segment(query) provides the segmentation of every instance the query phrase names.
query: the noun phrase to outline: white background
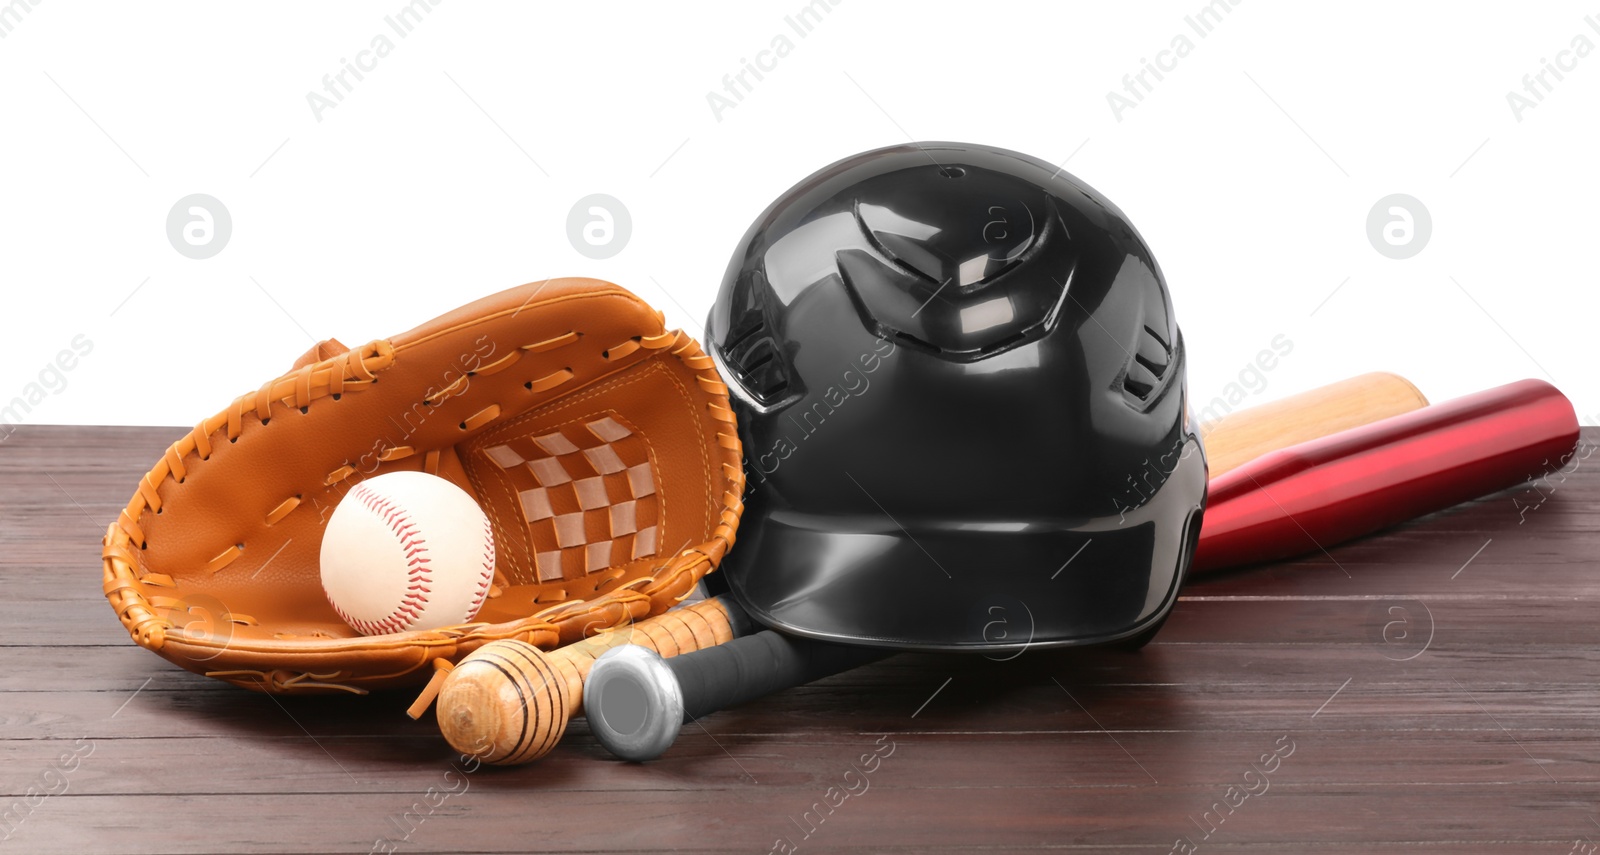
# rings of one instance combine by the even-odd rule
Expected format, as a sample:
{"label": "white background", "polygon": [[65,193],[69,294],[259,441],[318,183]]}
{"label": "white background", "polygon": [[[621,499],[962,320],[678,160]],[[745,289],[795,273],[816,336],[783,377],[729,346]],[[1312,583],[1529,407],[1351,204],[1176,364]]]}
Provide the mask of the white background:
{"label": "white background", "polygon": [[[1282,333],[1295,348],[1248,396],[1252,404],[1374,368],[1404,373],[1436,401],[1528,376],[1549,379],[1570,395],[1587,424],[1600,421],[1600,382],[1595,381],[1597,125],[1600,53],[1582,58],[1519,122],[1505,96],[1582,34],[1600,44],[1600,3],[1513,5],[1241,2],[1204,38],[1184,24],[1205,2],[904,4],[843,0],[804,38],[784,23],[805,1],[540,5],[443,2],[403,39],[384,24],[404,0],[326,5],[0,1],[12,8],[0,46],[0,405],[26,393],[55,354],[81,333],[94,348],[23,420],[32,423],[191,424],[284,370],[317,337],[353,344],[397,333],[456,305],[510,285],[557,275],[600,276],[633,289],[697,335],[735,242],[767,202],[815,169],[856,151],[918,139],[987,142],[1057,162],[1114,200],[1140,228],[1164,268],[1191,351],[1190,386],[1197,403],[1224,393],[1261,348]],[[215,195],[232,212],[233,236],[221,254],[197,262],[174,251],[164,231],[169,208],[191,192]],[[616,257],[597,261],[577,253],[565,234],[569,208],[588,193],[611,193],[632,211],[633,238]],[[1418,256],[1398,262],[1377,253],[1365,234],[1368,210],[1391,192],[1414,195],[1432,212],[1433,237]],[[383,31],[394,50],[318,122],[306,98]],[[1106,97],[1183,32],[1195,48],[1119,121]],[[706,97],[782,33],[794,49],[718,120]]]}

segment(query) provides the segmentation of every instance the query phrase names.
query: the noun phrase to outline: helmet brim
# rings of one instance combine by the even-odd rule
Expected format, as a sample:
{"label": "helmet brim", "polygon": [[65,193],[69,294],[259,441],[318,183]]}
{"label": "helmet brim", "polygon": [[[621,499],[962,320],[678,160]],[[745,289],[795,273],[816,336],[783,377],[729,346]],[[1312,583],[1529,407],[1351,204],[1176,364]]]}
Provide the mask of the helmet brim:
{"label": "helmet brim", "polygon": [[758,621],[770,627],[815,639],[908,650],[943,651],[1000,651],[1099,644],[1135,636],[1163,620],[1172,607],[1197,542],[1203,513],[1206,466],[1193,438],[1194,454],[1186,452],[1163,484],[1147,502],[1120,515],[1080,524],[898,521],[889,515],[841,520],[774,508],[756,511],[763,497],[753,495],[738,542],[725,559],[723,574],[735,599]]}

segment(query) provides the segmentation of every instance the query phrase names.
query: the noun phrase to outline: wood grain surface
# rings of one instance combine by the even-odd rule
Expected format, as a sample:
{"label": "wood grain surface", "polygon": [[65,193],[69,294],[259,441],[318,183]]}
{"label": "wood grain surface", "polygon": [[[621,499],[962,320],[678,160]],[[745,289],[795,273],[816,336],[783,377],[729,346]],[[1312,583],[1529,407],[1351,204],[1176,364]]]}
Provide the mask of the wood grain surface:
{"label": "wood grain surface", "polygon": [[[1010,661],[908,654],[707,718],[659,761],[641,765],[611,760],[576,720],[566,741],[536,765],[479,769],[449,750],[430,715],[413,722],[403,714],[410,695],[284,699],[253,694],[182,671],[132,644],[100,594],[99,538],[147,466],[182,429],[20,427],[0,448],[0,645],[0,852],[849,852],[1588,853],[1600,851],[1600,453],[1579,460],[1565,472],[1304,559],[1215,575],[1191,585],[1160,637],[1142,653],[1029,651]],[[1585,428],[1585,452],[1600,444],[1600,430]]]}
{"label": "wood grain surface", "polygon": [[1210,477],[1214,478],[1270,452],[1422,408],[1430,403],[1410,381],[1393,373],[1373,371],[1267,403],[1241,410],[1199,426],[1205,444]]}

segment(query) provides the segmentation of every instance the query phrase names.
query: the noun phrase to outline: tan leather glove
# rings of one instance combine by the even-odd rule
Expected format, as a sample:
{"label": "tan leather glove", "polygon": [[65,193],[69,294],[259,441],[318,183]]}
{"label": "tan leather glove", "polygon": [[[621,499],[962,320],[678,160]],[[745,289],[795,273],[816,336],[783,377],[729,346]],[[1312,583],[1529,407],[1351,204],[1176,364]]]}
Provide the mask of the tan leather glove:
{"label": "tan leather glove", "polygon": [[[135,641],[182,667],[250,689],[272,692],[356,691],[424,682],[435,658],[454,662],[490,640],[516,638],[548,650],[608,627],[664,612],[716,566],[736,535],[744,483],[739,442],[724,387],[709,357],[682,331],[666,331],[661,314],[616,285],[589,279],[554,279],[507,290],[450,312],[406,333],[350,350],[332,340],[319,343],[286,374],[239,398],[173,444],[147,475],[103,540],[104,593]],[[362,637],[337,616],[321,587],[317,557],[327,520],[343,495],[365,477],[396,470],[420,470],[448,478],[478,500],[492,524],[496,551],[495,584],[474,622],[446,628]]]}

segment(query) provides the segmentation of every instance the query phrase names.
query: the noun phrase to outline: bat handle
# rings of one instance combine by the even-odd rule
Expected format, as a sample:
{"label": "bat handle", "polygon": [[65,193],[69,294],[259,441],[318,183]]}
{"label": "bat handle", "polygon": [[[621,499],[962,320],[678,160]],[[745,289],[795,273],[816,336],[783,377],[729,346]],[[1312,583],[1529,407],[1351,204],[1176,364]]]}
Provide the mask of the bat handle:
{"label": "bat handle", "polygon": [[509,766],[533,761],[549,752],[560,740],[571,717],[581,713],[585,680],[598,658],[613,647],[644,647],[667,657],[720,644],[751,628],[744,613],[721,598],[713,598],[658,615],[625,628],[607,631],[547,653],[523,641],[511,639],[489,642],[467,657],[445,677],[439,690],[437,718],[442,734],[456,750],[487,763]]}
{"label": "bat handle", "polygon": [[645,646],[625,645],[608,650],[595,662],[584,688],[584,702],[591,731],[602,745],[623,760],[642,761],[657,758],[674,743],[682,725],[716,711],[736,706],[785,688],[797,686],[883,658],[893,651],[817,641],[766,630],[713,647],[666,660]]}

